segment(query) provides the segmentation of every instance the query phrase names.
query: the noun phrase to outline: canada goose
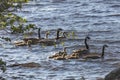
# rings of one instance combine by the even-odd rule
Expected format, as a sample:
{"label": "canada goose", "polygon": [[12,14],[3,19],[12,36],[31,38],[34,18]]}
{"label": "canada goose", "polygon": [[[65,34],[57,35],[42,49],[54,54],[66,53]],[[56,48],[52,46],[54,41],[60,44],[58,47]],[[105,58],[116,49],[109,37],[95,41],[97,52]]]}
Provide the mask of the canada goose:
{"label": "canada goose", "polygon": [[84,42],[85,44],[85,49],[83,48],[82,50],[81,48],[77,50],[74,50],[73,53],[79,53],[79,56],[84,55],[89,53],[89,45],[87,44],[87,40],[91,38],[88,36],[86,37],[85,38]]}
{"label": "canada goose", "polygon": [[15,46],[26,46],[27,44],[28,47],[32,47],[31,46],[32,41],[30,40],[26,41],[28,42],[22,41],[20,41],[14,42]]}
{"label": "canada goose", "polygon": [[102,52],[102,54],[91,53],[82,57],[85,59],[89,58],[93,59],[104,58],[104,55],[105,47],[109,47],[107,45],[103,45]]}
{"label": "canada goose", "polygon": [[59,34],[61,33],[59,32],[63,30],[60,28],[58,28],[57,31],[57,37],[55,38],[50,39],[48,38],[49,32],[46,32],[46,39],[43,39],[39,40],[39,43],[43,44],[47,46],[50,46],[55,45],[61,42],[57,40],[61,39],[60,38]]}
{"label": "canada goose", "polygon": [[23,41],[26,42],[29,40],[33,41],[32,42],[31,44],[35,44],[38,43],[41,39],[45,39],[40,37],[42,36],[41,35],[40,32],[41,28],[38,28],[38,38],[24,38]]}
{"label": "canada goose", "polygon": [[[57,40],[61,38],[65,38],[66,37],[66,33],[64,31],[61,37],[60,35],[60,31],[64,30],[60,28],[58,28],[56,33],[56,37],[51,39],[51,40],[54,39],[52,40]],[[48,39],[48,35],[50,34],[48,30],[46,33],[46,39]]]}
{"label": "canada goose", "polygon": [[[60,56],[63,56],[64,57],[65,55],[67,55],[66,49],[67,47],[64,47],[63,51],[60,51],[51,56],[49,58],[61,57]],[[63,55],[64,55],[64,56]]]}

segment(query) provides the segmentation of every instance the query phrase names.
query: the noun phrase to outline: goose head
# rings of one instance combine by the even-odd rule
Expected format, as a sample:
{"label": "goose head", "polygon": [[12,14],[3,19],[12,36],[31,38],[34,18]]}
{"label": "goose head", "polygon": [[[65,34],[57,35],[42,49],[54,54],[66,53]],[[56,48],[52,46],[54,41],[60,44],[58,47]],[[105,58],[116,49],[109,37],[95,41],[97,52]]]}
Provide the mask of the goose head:
{"label": "goose head", "polygon": [[57,31],[62,31],[63,29],[62,28],[58,28]]}
{"label": "goose head", "polygon": [[88,36],[86,36],[85,39],[92,39]]}
{"label": "goose head", "polygon": [[59,39],[59,35],[60,31],[64,30],[60,28],[58,28],[57,31],[57,38],[55,39]]}
{"label": "goose head", "polygon": [[109,46],[105,44],[106,45],[103,45],[104,48]]}

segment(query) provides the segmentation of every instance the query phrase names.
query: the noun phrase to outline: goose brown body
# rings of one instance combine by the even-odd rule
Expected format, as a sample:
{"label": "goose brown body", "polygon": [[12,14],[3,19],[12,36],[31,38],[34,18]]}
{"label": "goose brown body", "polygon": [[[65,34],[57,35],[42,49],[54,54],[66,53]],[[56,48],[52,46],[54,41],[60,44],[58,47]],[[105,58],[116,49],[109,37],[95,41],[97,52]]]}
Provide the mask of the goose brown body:
{"label": "goose brown body", "polygon": [[49,39],[48,37],[49,33],[47,31],[46,39],[43,39],[38,42],[41,43],[47,46],[50,46],[58,44],[62,41],[61,40],[66,38],[66,32],[63,32],[62,36],[60,36],[60,31],[64,30],[60,28],[58,28],[56,33],[56,37],[54,38]]}
{"label": "goose brown body", "polygon": [[35,44],[39,43],[40,40],[45,38],[41,38],[41,36],[40,32],[41,28],[38,28],[38,38],[24,38],[23,41],[26,42],[29,40],[31,40],[32,43],[30,44]]}
{"label": "goose brown body", "polygon": [[40,40],[39,43],[45,45],[46,46],[50,46],[58,44],[58,42],[53,39],[42,39],[44,40]]}
{"label": "goose brown body", "polygon": [[73,53],[75,53],[76,55],[76,52],[79,56],[80,57],[84,55],[89,54],[89,45],[87,44],[87,40],[91,38],[88,36],[86,37],[85,38],[85,42],[84,40],[85,46],[85,48],[82,48],[81,50],[81,48],[77,50],[74,50]]}
{"label": "goose brown body", "polygon": [[96,59],[101,58],[101,55],[96,53],[91,53],[88,55],[83,56],[84,59],[89,59],[87,58]]}
{"label": "goose brown body", "polygon": [[103,45],[102,52],[102,54],[92,53],[89,54],[82,57],[85,59],[91,58],[92,59],[104,58],[104,55],[105,47],[109,47],[107,45]]}
{"label": "goose brown body", "polygon": [[32,40],[31,42],[31,40],[26,41],[28,42],[20,41],[14,42],[15,46],[27,46],[31,47]]}

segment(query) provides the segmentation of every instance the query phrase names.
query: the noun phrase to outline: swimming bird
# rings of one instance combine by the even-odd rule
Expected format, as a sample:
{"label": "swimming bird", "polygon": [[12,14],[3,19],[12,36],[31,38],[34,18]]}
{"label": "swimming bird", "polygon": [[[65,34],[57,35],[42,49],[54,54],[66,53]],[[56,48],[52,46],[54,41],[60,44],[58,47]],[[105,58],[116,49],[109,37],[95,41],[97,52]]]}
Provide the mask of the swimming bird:
{"label": "swimming bird", "polygon": [[64,54],[61,56],[55,57],[54,60],[66,60],[66,56],[65,58],[66,55]]}
{"label": "swimming bird", "polygon": [[104,58],[104,56],[105,48],[109,46],[106,45],[103,45],[102,49],[102,53],[100,54],[95,53],[91,53],[82,57],[85,59],[89,59],[87,58],[93,59]]}
{"label": "swimming bird", "polygon": [[[64,51],[60,51],[51,56],[48,57],[50,58],[58,59],[59,56],[60,58],[63,57],[64,57],[64,59],[67,54],[66,49],[68,47],[64,47],[63,50]],[[56,57],[57,57],[57,58],[56,58]]]}
{"label": "swimming bird", "polygon": [[26,42],[29,40],[33,41],[32,42],[31,44],[35,44],[38,43],[41,39],[45,39],[40,37],[42,36],[41,35],[40,32],[41,28],[38,28],[38,38],[24,38],[23,41]]}
{"label": "swimming bird", "polygon": [[[38,42],[46,46],[50,46],[55,45],[59,43],[60,43],[59,39],[62,39],[63,35],[62,37],[58,36],[60,35],[60,31],[64,30],[60,28],[57,29],[56,37],[54,38],[50,38],[52,39],[48,38],[49,32],[46,32],[46,39],[42,39]],[[65,34],[65,33],[64,32],[64,34]]]}
{"label": "swimming bird", "polygon": [[31,40],[26,41],[28,42],[22,41],[20,41],[14,42],[15,46],[26,46],[31,47],[32,40],[31,42]]}
{"label": "swimming bird", "polygon": [[81,48],[77,50],[74,50],[73,52],[74,54],[78,53],[79,55],[80,56],[88,54],[90,50],[89,49],[89,45],[87,44],[87,40],[91,39],[90,38],[89,36],[86,36],[84,41],[85,45],[85,48]]}

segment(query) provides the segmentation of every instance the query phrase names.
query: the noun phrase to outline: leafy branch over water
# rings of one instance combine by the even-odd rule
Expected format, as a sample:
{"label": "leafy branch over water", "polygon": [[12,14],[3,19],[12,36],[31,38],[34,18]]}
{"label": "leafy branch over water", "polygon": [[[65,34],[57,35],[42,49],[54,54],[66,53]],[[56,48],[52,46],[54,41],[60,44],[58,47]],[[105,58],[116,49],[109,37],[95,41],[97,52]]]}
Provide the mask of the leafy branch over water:
{"label": "leafy branch over water", "polygon": [[33,24],[27,24],[27,20],[11,12],[11,11],[15,10],[20,9],[22,8],[22,4],[23,4],[29,1],[30,0],[0,0],[0,29],[6,29],[6,28],[10,30],[12,34],[13,33],[23,33],[32,29],[33,31],[35,29],[35,25]]}
{"label": "leafy branch over water", "polygon": [[[13,13],[12,12],[22,8],[22,4],[29,2],[29,0],[0,0],[0,30],[9,30],[11,34],[12,32],[13,34],[20,33],[18,34],[22,33],[22,34],[28,31],[36,29],[34,24],[27,24],[27,20]],[[6,70],[6,62],[4,62],[1,58],[0,61],[0,68],[4,73]],[[0,35],[0,39],[2,39],[6,41],[11,41],[11,39],[7,37],[1,36]]]}

